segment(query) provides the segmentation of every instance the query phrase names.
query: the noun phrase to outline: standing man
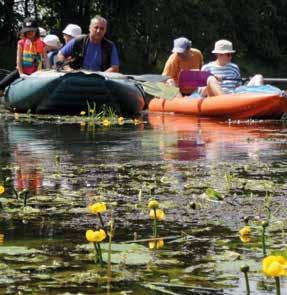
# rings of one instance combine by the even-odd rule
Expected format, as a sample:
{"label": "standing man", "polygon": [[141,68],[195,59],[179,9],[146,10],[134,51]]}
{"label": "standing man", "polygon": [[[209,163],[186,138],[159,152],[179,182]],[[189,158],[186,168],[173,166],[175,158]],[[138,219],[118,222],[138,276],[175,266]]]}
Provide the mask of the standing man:
{"label": "standing man", "polygon": [[[167,60],[162,74],[170,77],[170,79],[166,82],[171,85],[178,86],[179,79],[179,75],[182,70],[187,70],[191,69],[200,70],[203,64],[203,56],[200,50],[191,47],[193,43],[185,37],[181,37],[174,40],[174,47],[173,45],[172,53]],[[192,93],[195,89],[190,88],[188,89],[180,89],[183,94],[188,94]]]}
{"label": "standing man", "polygon": [[71,57],[71,61],[69,62],[69,66],[74,69],[79,69],[81,68],[93,71],[118,72],[119,70],[119,58],[117,49],[114,43],[106,38],[105,39],[105,35],[107,30],[107,20],[100,16],[96,16],[90,20],[89,33],[88,35],[81,35],[75,38],[66,44],[59,52],[57,56],[58,63],[57,61],[58,66],[62,64],[65,60]]}

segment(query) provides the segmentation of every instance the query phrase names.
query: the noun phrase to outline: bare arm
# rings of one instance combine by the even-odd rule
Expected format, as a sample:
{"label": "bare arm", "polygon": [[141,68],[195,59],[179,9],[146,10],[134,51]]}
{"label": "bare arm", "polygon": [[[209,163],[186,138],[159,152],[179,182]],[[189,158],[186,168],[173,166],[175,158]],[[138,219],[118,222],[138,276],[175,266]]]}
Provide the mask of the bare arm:
{"label": "bare arm", "polygon": [[105,72],[119,72],[119,66],[113,66],[109,67],[106,71],[105,69]]}
{"label": "bare arm", "polygon": [[59,51],[57,55],[57,61],[62,62],[66,61],[65,60],[65,58],[63,54]]}
{"label": "bare arm", "polygon": [[19,45],[18,44],[17,50],[16,65],[16,67],[20,75],[23,74],[22,58],[23,54],[23,50],[21,46]]}

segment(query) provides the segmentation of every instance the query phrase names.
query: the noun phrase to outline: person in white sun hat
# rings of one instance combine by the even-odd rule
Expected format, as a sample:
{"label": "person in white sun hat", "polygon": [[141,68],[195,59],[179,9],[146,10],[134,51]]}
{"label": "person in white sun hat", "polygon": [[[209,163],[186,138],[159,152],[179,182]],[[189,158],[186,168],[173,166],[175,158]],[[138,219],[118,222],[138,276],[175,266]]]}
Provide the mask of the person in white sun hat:
{"label": "person in white sun hat", "polygon": [[76,37],[82,34],[82,30],[81,27],[75,24],[71,24],[67,25],[63,31],[62,30],[64,41],[65,39],[65,44],[66,44],[71,40]]}
{"label": "person in white sun hat", "polygon": [[56,59],[57,54],[62,45],[60,41],[59,37],[53,34],[48,34],[43,40],[46,46],[46,48],[48,59],[48,63],[47,68],[53,68],[55,65],[57,60]]}
{"label": "person in white sun hat", "polygon": [[[231,62],[233,55],[236,52],[233,48],[233,44],[229,41],[223,39],[215,42],[214,48],[211,52],[216,55],[216,60],[207,64],[203,65],[201,71],[208,71],[213,75],[207,78],[207,86],[202,88],[200,92],[202,96],[213,96],[225,94],[229,93],[233,93],[235,89],[241,85],[241,77],[239,68],[236,64]],[[251,79],[247,85],[248,86],[263,85],[263,75],[257,74]]]}

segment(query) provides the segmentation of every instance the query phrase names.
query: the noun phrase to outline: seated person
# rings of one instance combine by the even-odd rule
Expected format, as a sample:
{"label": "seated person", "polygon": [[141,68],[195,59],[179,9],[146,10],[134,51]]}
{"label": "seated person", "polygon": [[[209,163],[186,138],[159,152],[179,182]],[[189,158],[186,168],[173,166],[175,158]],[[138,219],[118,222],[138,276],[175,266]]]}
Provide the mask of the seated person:
{"label": "seated person", "polygon": [[17,79],[21,76],[22,77],[29,75],[43,68],[43,65],[46,65],[47,61],[47,57],[44,43],[40,38],[40,34],[38,24],[36,20],[32,18],[25,18],[23,22],[23,26],[21,30],[20,35],[21,39],[17,42],[17,48],[16,69],[11,72],[5,77],[0,81],[0,96],[2,96],[6,87],[10,85],[13,81]]}
{"label": "seated person", "polygon": [[[173,53],[171,54],[166,62],[162,75],[166,75],[171,77],[167,82],[168,84],[173,85],[178,87],[178,83],[179,75],[182,70],[195,69],[200,70],[203,64],[203,57],[202,53],[198,49],[192,48],[192,42],[185,37],[181,37],[174,40],[174,45],[172,51]],[[182,94],[189,94],[193,92],[196,88],[190,88],[188,89],[181,89]]]}
{"label": "seated person", "polygon": [[46,49],[48,58],[47,67],[48,69],[53,68],[54,68],[57,60],[56,59],[57,54],[62,45],[59,40],[58,36],[52,34],[48,34],[43,40],[44,44],[46,45]]}
{"label": "seated person", "polygon": [[117,72],[119,71],[119,58],[117,49],[114,43],[106,38],[105,36],[107,29],[107,23],[106,19],[100,16],[96,16],[90,20],[89,35],[81,35],[75,38],[66,44],[59,52],[57,56],[57,65],[60,66],[67,60],[70,59],[69,66],[73,69],[84,69],[94,71]]}
{"label": "seated person", "polygon": [[[211,72],[212,76],[208,77],[207,82],[207,86],[202,88],[200,92],[202,96],[213,96],[220,95],[228,93],[232,93],[237,87],[241,85],[241,77],[239,68],[236,64],[231,62],[232,58],[232,54],[236,52],[235,51],[231,42],[227,40],[220,40],[215,43],[215,46],[213,52],[216,56],[216,60],[207,64],[202,67],[202,70]],[[251,79],[247,85],[250,86],[263,85],[263,79],[262,75],[258,74]]]}
{"label": "seated person", "polygon": [[74,38],[81,35],[82,34],[82,30],[81,27],[75,24],[71,24],[67,25],[63,31],[62,30],[64,41],[65,39],[65,44],[66,44]]}

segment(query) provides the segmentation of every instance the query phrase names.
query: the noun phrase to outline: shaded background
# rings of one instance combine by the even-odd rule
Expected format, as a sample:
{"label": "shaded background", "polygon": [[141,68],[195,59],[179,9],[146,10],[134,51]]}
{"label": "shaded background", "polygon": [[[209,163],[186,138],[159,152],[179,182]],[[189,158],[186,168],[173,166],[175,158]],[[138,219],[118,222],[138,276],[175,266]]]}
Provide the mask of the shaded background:
{"label": "shaded background", "polygon": [[149,72],[160,73],[172,47],[173,39],[182,36],[190,38],[193,42],[193,46],[203,51],[206,63],[214,58],[210,53],[216,40],[224,38],[231,40],[237,52],[234,61],[240,65],[243,75],[251,75],[258,71],[266,75],[279,76],[285,75],[286,52],[287,0],[183,0],[179,1],[167,0],[56,0],[0,0],[0,67],[11,69],[15,66],[15,62],[17,35],[24,17],[33,16],[39,20],[39,24],[50,32],[61,36],[61,32],[68,23],[76,23],[82,27],[83,32],[87,32],[90,18],[97,14],[101,14],[109,20],[108,37],[116,42],[120,52],[121,62],[121,71],[125,73],[145,73]]}

